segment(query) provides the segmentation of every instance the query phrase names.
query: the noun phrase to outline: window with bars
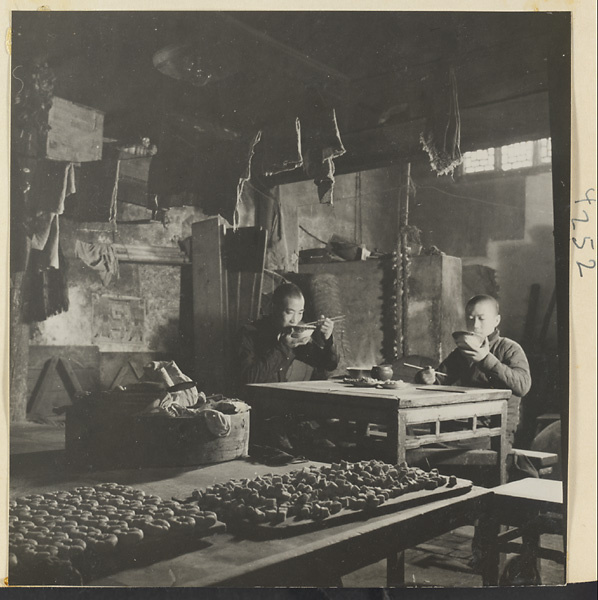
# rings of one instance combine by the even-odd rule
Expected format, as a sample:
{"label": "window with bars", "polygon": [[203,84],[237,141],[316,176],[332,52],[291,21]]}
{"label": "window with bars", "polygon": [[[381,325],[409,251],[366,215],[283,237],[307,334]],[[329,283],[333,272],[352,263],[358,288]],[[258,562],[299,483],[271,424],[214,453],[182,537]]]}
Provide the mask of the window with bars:
{"label": "window with bars", "polygon": [[525,141],[494,148],[488,148],[464,153],[462,169],[464,174],[497,171],[508,171],[546,165],[550,165],[552,155],[550,137],[534,141]]}
{"label": "window with bars", "polygon": [[547,164],[551,162],[552,155],[551,138],[545,138],[537,141],[537,145],[538,151],[538,159],[541,164]]}
{"label": "window with bars", "polygon": [[500,168],[504,171],[516,169],[532,167],[534,164],[534,143],[530,141],[507,145],[500,148]]}
{"label": "window with bars", "polygon": [[491,171],[495,169],[495,148],[486,148],[488,149],[483,149],[472,152],[466,152],[463,156],[463,169],[465,173],[473,173],[487,171]]}

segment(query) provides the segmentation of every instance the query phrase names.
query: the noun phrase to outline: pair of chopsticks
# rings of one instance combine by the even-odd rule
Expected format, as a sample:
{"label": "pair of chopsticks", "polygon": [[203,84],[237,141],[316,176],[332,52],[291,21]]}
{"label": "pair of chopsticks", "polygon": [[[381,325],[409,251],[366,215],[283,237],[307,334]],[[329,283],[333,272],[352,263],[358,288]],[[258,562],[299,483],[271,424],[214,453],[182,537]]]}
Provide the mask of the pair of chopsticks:
{"label": "pair of chopsticks", "polygon": [[[320,324],[322,320],[313,321],[313,322],[306,323],[302,326],[316,326]],[[345,318],[345,315],[340,315],[335,317],[331,317],[330,320],[334,322],[339,321]]]}
{"label": "pair of chopsticks", "polygon": [[[404,366],[418,370],[424,369],[429,367],[424,367],[410,364],[406,363],[403,363]],[[435,375],[445,377],[448,375],[446,374],[441,372],[435,371],[434,370]]]}

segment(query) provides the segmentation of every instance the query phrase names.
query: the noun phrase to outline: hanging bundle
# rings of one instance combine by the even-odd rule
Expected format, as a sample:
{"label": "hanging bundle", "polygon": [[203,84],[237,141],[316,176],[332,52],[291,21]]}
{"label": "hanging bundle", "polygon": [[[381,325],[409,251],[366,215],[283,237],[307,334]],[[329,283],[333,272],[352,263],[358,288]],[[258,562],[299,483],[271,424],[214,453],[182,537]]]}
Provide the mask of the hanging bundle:
{"label": "hanging bundle", "polygon": [[44,158],[46,149],[47,135],[50,129],[48,122],[48,117],[54,95],[54,88],[56,77],[45,58],[41,58],[28,64],[15,66],[12,72],[13,80],[12,92],[13,122],[12,128],[13,150],[23,156]]}
{"label": "hanging bundle", "polygon": [[434,90],[431,105],[430,113],[426,121],[426,130],[420,134],[420,141],[424,150],[428,153],[432,170],[439,175],[452,174],[454,170],[462,161],[460,146],[461,124],[456,79],[454,70],[451,66],[449,70],[449,80],[447,84],[443,85],[440,91]]}

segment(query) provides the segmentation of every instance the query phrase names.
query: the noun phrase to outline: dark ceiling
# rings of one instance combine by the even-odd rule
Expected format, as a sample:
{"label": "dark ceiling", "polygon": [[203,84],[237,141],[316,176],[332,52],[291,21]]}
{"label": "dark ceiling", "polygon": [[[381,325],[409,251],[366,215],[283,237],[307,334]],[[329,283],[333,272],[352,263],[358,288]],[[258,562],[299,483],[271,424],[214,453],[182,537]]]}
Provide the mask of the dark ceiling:
{"label": "dark ceiling", "polygon": [[[105,135],[119,140],[144,135],[158,139],[163,128],[179,126],[202,134],[248,133],[280,115],[293,112],[307,87],[313,87],[335,106],[342,136],[370,132],[421,119],[425,112],[425,96],[431,94],[449,64],[455,67],[461,109],[472,109],[542,93],[547,89],[547,57],[556,32],[554,15],[545,13],[355,12],[92,12],[13,12],[13,69],[34,56],[46,55],[57,76],[55,95],[105,111]],[[200,75],[191,83],[193,69]],[[201,77],[206,74],[212,76],[207,83]]]}

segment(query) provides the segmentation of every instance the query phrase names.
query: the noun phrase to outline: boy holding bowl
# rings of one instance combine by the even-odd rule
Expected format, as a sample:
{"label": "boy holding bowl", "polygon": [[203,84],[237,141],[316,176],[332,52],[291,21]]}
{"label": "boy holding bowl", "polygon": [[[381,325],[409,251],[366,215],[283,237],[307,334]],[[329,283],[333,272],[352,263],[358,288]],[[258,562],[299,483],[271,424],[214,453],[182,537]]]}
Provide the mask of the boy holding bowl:
{"label": "boy holding bowl", "polygon": [[467,387],[479,387],[511,390],[512,395],[508,402],[507,433],[507,445],[512,447],[516,431],[519,424],[521,398],[527,394],[531,387],[531,376],[527,357],[519,344],[509,338],[501,337],[498,328],[501,319],[497,299],[487,295],[476,295],[468,301],[465,308],[466,326],[470,335],[457,336],[457,347],[441,364],[436,371],[445,375],[438,377],[432,367],[424,368],[416,374],[416,382],[430,384],[439,383],[447,385],[458,383]]}

